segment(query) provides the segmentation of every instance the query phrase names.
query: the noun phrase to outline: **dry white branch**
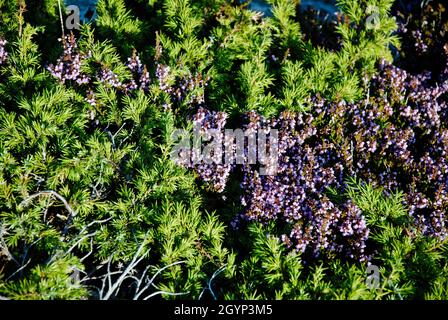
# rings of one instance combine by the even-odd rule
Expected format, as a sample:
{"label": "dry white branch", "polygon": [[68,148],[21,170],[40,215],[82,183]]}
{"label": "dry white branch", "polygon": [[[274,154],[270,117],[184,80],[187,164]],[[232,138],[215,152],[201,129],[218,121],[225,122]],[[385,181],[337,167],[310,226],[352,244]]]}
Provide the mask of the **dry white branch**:
{"label": "dry white branch", "polygon": [[46,190],[37,193],[30,196],[19,204],[19,207],[24,207],[28,206],[31,201],[36,198],[43,195],[48,196],[52,196],[56,198],[62,202],[69,213],[69,215],[67,218],[67,222],[64,229],[63,233],[64,235],[66,234],[68,230],[68,226],[70,223],[73,217],[76,216],[76,211],[71,207],[66,199],[58,193],[52,190]]}
{"label": "dry white branch", "polygon": [[2,223],[1,225],[0,223],[0,253],[1,253],[6,256],[8,260],[11,260],[15,262],[18,267],[20,264],[14,257],[10,252],[6,243],[3,236],[6,232],[5,228]]}
{"label": "dry white branch", "polygon": [[148,300],[148,299],[157,295],[162,294],[173,296],[176,296],[188,294],[190,292],[174,293],[163,291],[158,291],[149,295],[142,299],[144,300]]}
{"label": "dry white branch", "polygon": [[60,200],[63,203],[70,215],[74,216],[76,215],[76,211],[71,207],[65,198],[58,193],[52,190],[46,190],[34,194],[30,196],[19,204],[19,207],[24,207],[28,205],[33,199],[42,195],[48,195],[53,196]]}
{"label": "dry white branch", "polygon": [[218,275],[224,271],[227,265],[226,263],[225,265],[224,265],[214,272],[210,279],[207,283],[206,287],[204,287],[198,299],[199,300],[201,299],[203,295],[206,290],[210,291],[211,294],[215,301],[217,299],[212,289],[212,282]]}
{"label": "dry white branch", "polygon": [[134,255],[132,260],[116,281],[112,283],[110,275],[110,265],[112,257],[109,258],[108,267],[108,284],[109,284],[107,292],[103,296],[104,285],[103,281],[103,287],[101,291],[100,300],[106,300],[110,298],[115,291],[120,287],[122,282],[129,276],[129,274],[140,262],[144,258],[145,254],[139,257],[143,249],[146,242],[146,237]]}
{"label": "dry white branch", "polygon": [[93,253],[93,240],[91,237],[90,242],[90,251],[85,255],[81,258],[80,257],[80,262],[82,262]]}
{"label": "dry white branch", "polygon": [[26,268],[31,261],[31,259],[28,259],[28,261],[26,263],[22,264],[22,266],[16,270],[7,278],[6,277],[6,281],[10,280],[15,275],[22,271],[25,267]]}
{"label": "dry white branch", "polygon": [[152,285],[156,277],[164,270],[178,264],[186,263],[186,261],[180,261],[165,266],[159,269],[141,290],[139,290],[141,284],[145,276],[146,270],[148,270],[148,266],[145,270],[137,284],[137,288],[133,300],[137,300],[143,293],[147,289]]}

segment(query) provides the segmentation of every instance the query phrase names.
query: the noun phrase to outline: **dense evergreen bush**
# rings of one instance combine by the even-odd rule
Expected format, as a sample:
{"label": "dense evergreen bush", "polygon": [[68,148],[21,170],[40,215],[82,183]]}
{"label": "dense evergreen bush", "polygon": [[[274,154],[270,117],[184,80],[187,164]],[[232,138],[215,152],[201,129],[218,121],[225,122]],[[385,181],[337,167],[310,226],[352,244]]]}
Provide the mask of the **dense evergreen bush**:
{"label": "dense evergreen bush", "polygon": [[[448,298],[447,202],[446,134],[447,62],[444,4],[427,3],[417,16],[414,6],[403,8],[389,0],[338,0],[339,13],[329,20],[300,11],[299,1],[269,0],[272,15],[264,16],[237,1],[215,0],[98,1],[96,19],[77,30],[66,30],[62,0],[21,1],[0,0],[0,297],[14,299],[148,299],[159,295],[167,299],[444,299]],[[218,129],[260,126],[279,128],[284,144],[280,149],[280,174],[258,177],[256,166],[182,165],[171,160],[176,128],[191,130],[193,126]],[[371,287],[366,270],[372,265],[379,267],[379,287]],[[436,55],[444,67],[427,64]]]}

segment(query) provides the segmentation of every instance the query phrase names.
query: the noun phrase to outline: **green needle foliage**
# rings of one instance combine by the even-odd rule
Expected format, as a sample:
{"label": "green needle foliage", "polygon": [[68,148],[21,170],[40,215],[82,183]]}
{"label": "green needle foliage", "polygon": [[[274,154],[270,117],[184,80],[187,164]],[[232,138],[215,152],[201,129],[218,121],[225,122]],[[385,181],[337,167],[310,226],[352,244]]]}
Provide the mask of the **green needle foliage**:
{"label": "green needle foliage", "polygon": [[[366,281],[366,264],[356,264],[337,259],[306,261],[297,253],[290,253],[275,235],[275,225],[249,224],[248,231],[230,231],[229,217],[241,210],[236,190],[233,198],[222,206],[196,182],[194,173],[171,162],[172,135],[176,128],[189,128],[190,116],[199,107],[198,97],[204,97],[208,109],[228,112],[236,121],[245,112],[254,110],[264,115],[276,115],[285,110],[305,112],[310,108],[309,98],[316,95],[332,100],[357,101],[365,96],[364,81],[375,73],[375,63],[382,58],[393,60],[389,47],[400,45],[394,33],[396,25],[390,14],[392,0],[342,0],[337,3],[342,12],[334,27],[339,49],[317,46],[303,34],[299,18],[299,1],[271,0],[272,16],[264,17],[236,1],[214,0],[193,1],[185,0],[100,0],[97,7],[97,20],[74,32],[78,48],[84,56],[79,70],[91,80],[81,85],[74,80],[60,81],[45,67],[55,63],[63,48],[57,38],[62,37],[57,0],[33,1],[0,0],[0,39],[7,38],[8,61],[0,66],[0,296],[11,299],[147,299],[160,295],[164,298],[275,299],[448,299],[448,246],[410,232],[412,227],[400,192],[389,195],[357,180],[350,180],[344,195],[329,189],[329,196],[355,201],[366,217],[371,233],[372,263],[380,268],[380,288],[370,288]],[[100,79],[100,72],[111,71],[121,84],[130,84],[135,75],[125,64],[133,54],[138,54],[150,76],[149,87],[130,90]],[[369,5],[378,9],[378,27],[370,28],[366,22],[370,14]],[[186,79],[202,80],[207,84],[179,90]],[[167,66],[169,71],[165,79],[154,75]]]}
{"label": "green needle foliage", "polygon": [[[165,113],[153,95],[144,95],[142,91],[132,96],[125,96],[100,82],[97,87],[98,109],[92,109],[82,95],[82,88],[66,86],[58,83],[43,67],[43,62],[33,38],[40,29],[26,25],[16,41],[11,43],[8,65],[2,69],[0,123],[0,147],[1,275],[0,293],[6,297],[16,299],[77,299],[83,297],[106,297],[105,292],[94,291],[101,285],[101,274],[113,274],[110,268],[118,269],[129,264],[141,245],[144,249],[141,254],[142,262],[133,268],[134,272],[157,277],[151,290],[169,294],[182,293],[188,297],[198,297],[208,277],[225,264],[229,253],[222,245],[225,228],[215,214],[202,211],[200,197],[192,174],[170,161],[171,134],[176,126],[172,113]],[[87,28],[80,43],[92,53],[92,65],[85,65],[87,73],[98,60],[125,79],[129,74],[113,46],[108,41],[94,42],[92,30]],[[133,297],[133,286],[128,282],[124,289],[114,291],[112,297]],[[72,268],[81,269],[82,284],[71,285]],[[107,273],[105,262],[109,262]]]}

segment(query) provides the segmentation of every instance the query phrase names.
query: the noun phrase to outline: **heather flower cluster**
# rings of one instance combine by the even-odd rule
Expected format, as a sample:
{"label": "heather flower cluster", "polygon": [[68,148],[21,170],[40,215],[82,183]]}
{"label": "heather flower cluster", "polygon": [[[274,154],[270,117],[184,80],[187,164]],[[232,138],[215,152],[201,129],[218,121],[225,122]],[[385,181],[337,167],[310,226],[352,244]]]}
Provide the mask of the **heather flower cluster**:
{"label": "heather flower cluster", "polygon": [[140,89],[146,92],[148,91],[150,83],[150,76],[148,71],[146,65],[143,65],[138,54],[134,51],[132,55],[128,60],[126,65],[130,70],[133,76],[131,80],[126,82],[120,81],[118,76],[113,71],[106,67],[103,67],[97,74],[96,79],[100,82],[107,85],[115,88],[125,93]]}
{"label": "heather flower cluster", "polygon": [[100,82],[109,86],[120,89],[123,88],[123,84],[119,79],[117,75],[111,70],[109,68],[103,67],[98,73],[96,79]]}
{"label": "heather flower cluster", "polygon": [[55,77],[63,83],[67,81],[73,81],[80,85],[82,84],[86,84],[90,82],[90,77],[87,75],[81,72],[81,68],[82,62],[91,56],[89,54],[85,55],[81,54],[78,49],[77,43],[73,33],[71,33],[58,41],[62,41],[63,47],[63,54],[57,61],[55,65],[51,64],[46,67],[51,73]]}
{"label": "heather flower cluster", "polygon": [[[379,75],[373,77],[371,84],[371,94],[368,100],[361,104],[331,103],[314,98],[314,115],[292,115],[284,112],[278,120],[274,120],[271,125],[281,127],[279,174],[273,177],[259,177],[253,169],[245,168],[242,186],[244,191],[242,201],[246,208],[244,218],[261,221],[280,218],[294,225],[290,236],[283,236],[284,242],[303,252],[309,245],[315,254],[322,249],[333,251],[350,250],[349,256],[364,259],[363,250],[368,233],[363,218],[352,204],[346,204],[339,208],[324,197],[326,187],[343,187],[343,176],[356,176],[375,185],[384,187],[387,191],[404,190],[410,214],[419,232],[444,240],[447,236],[448,223],[445,213],[448,208],[448,169],[447,158],[448,144],[447,111],[448,77],[446,71],[439,75],[439,83],[434,85],[429,80],[435,76],[426,73],[414,76],[383,61],[379,66]],[[351,236],[350,245],[341,245],[335,240],[341,237]],[[347,217],[346,222],[340,217]]]}
{"label": "heather flower cluster", "polygon": [[316,258],[323,253],[342,255],[364,261],[369,258],[365,253],[366,241],[369,233],[364,218],[358,208],[352,203],[348,202],[341,205],[332,202],[325,194],[328,187],[342,187],[344,167],[339,147],[329,140],[328,132],[322,132],[315,123],[317,119],[311,114],[284,112],[276,119],[268,120],[252,112],[248,117],[249,122],[248,127],[259,129],[276,128],[279,132],[278,149],[279,155],[276,175],[261,176],[254,166],[247,165],[243,166],[243,180],[241,185],[243,190],[242,201],[245,211],[233,223],[236,228],[241,219],[255,221],[267,222],[273,220],[289,225],[290,232],[282,236],[283,243],[299,252],[311,254]]}
{"label": "heather flower cluster", "polygon": [[197,94],[199,95],[192,94],[188,102],[189,104],[194,103],[201,105],[204,103],[203,89],[207,86],[207,82],[210,78],[203,79],[202,74],[198,73],[192,75],[191,73],[187,76],[181,78],[178,82],[174,91],[174,97],[180,102],[184,100],[189,92],[191,92],[197,88],[201,89],[202,94]]}
{"label": "heather flower cluster", "polygon": [[[56,65],[50,64],[47,68],[51,73],[63,83],[69,80],[75,81],[78,85],[85,84],[92,84],[92,79],[81,71],[81,66],[85,61],[91,57],[91,53],[83,54],[79,51],[76,40],[72,33],[61,40],[63,44],[63,55],[57,61]],[[138,54],[134,51],[132,55],[128,60],[126,65],[130,70],[133,77],[130,81],[124,82],[120,81],[118,75],[104,65],[96,74],[95,79],[101,83],[105,84],[125,93],[140,89],[147,92],[150,84],[150,76],[146,66],[143,65]],[[96,103],[93,92],[89,91],[86,101],[95,107]]]}
{"label": "heather flower cluster", "polygon": [[[233,222],[233,227],[238,227],[242,220],[266,222],[273,220],[289,226],[289,231],[281,237],[287,246],[301,252],[311,254],[316,257],[323,253],[340,255],[364,261],[370,259],[365,247],[369,232],[365,220],[358,207],[349,201],[336,204],[325,195],[329,187],[344,190],[346,177],[355,176],[374,185],[383,187],[386,193],[396,190],[402,190],[417,232],[443,240],[448,236],[448,222],[445,213],[448,208],[448,126],[447,98],[448,94],[448,65],[440,75],[433,75],[428,72],[413,75],[384,61],[380,61],[378,74],[371,79],[368,98],[360,103],[330,102],[317,97],[310,100],[312,113],[295,113],[284,111],[278,118],[266,119],[254,112],[248,113],[245,130],[267,130],[274,128],[278,130],[278,167],[275,175],[259,175],[256,166],[246,164],[242,165],[242,204],[245,209]],[[222,168],[210,164],[194,168],[205,181],[215,183],[219,181],[217,190],[223,191],[231,167]],[[225,115],[201,109],[195,117],[195,125],[204,129],[215,128],[223,130]]]}
{"label": "heather flower cluster", "polygon": [[6,62],[8,55],[7,50],[6,52],[5,46],[7,42],[5,39],[0,38],[0,65],[4,64]]}
{"label": "heather flower cluster", "polygon": [[159,82],[159,86],[161,90],[169,94],[170,94],[174,91],[169,83],[170,71],[170,67],[166,65],[158,63],[156,65],[156,78],[157,78]]}
{"label": "heather flower cluster", "polygon": [[[193,74],[189,72],[183,76],[173,77],[170,67],[160,63],[156,60],[156,66],[155,75],[161,90],[169,94],[173,102],[182,102],[186,101],[188,104],[203,105],[204,101],[204,90],[210,77],[205,78],[199,73]],[[85,61],[91,57],[91,53],[86,54],[82,54],[78,48],[75,36],[72,33],[61,40],[63,45],[63,53],[56,63],[46,66],[52,75],[64,83],[70,79],[79,85],[84,84],[93,85],[92,79],[81,71],[81,66]],[[126,65],[131,72],[132,78],[128,81],[121,81],[118,75],[106,66],[102,66],[96,73],[94,80],[106,85],[114,88],[126,94],[139,89],[148,92],[151,81],[150,74],[146,66],[141,61],[140,57],[135,50],[129,58]],[[7,54],[3,48],[6,41],[0,42],[0,62],[6,59]],[[97,103],[93,94],[90,90],[86,101],[95,107]],[[166,109],[170,109],[170,105],[166,105]],[[162,50],[159,45],[158,50]]]}
{"label": "heather flower cluster", "polygon": [[427,52],[428,47],[424,41],[422,32],[419,30],[413,30],[411,33],[413,38],[415,39],[415,50],[420,54]]}
{"label": "heather flower cluster", "polygon": [[149,88],[150,82],[150,76],[148,71],[146,65],[143,65],[138,55],[135,50],[131,56],[132,57],[128,58],[127,66],[131,71],[133,75],[134,79],[133,78],[127,87],[130,90],[142,89],[143,91],[147,92]]}
{"label": "heather flower cluster", "polygon": [[[214,150],[211,150],[211,154],[203,154],[201,151],[201,146],[194,145],[189,155],[183,158],[188,160],[183,163],[183,165],[189,168],[193,168],[200,178],[210,186],[212,190],[219,193],[224,191],[225,186],[230,172],[233,166],[231,163],[222,163],[222,153],[213,154]],[[208,141],[219,146],[223,146],[224,129],[227,119],[227,114],[223,112],[210,111],[202,107],[201,106],[193,117],[194,130],[196,135],[200,138],[199,144],[203,141]],[[217,132],[213,136],[209,133],[214,131]],[[218,139],[215,141],[212,139]]]}
{"label": "heather flower cluster", "polygon": [[[169,66],[156,62],[156,77],[159,83],[159,88],[170,96],[173,101],[180,103],[185,101],[188,104],[204,105],[204,89],[207,85],[208,77],[204,79],[202,74],[198,73],[193,74],[189,72],[185,75],[181,77],[176,77],[173,84],[171,84],[172,78],[171,70]],[[197,89],[199,89],[197,94],[191,93]]]}
{"label": "heather flower cluster", "polygon": [[188,132],[184,130],[176,131],[173,136],[182,138],[172,150],[172,158],[176,163],[195,170],[199,177],[213,190],[219,193],[223,192],[230,172],[237,165],[250,165],[259,164],[259,175],[271,175],[276,174],[278,161],[277,156],[278,130],[267,127],[247,126],[243,129],[224,129],[228,115],[223,112],[210,111],[200,106],[198,110],[193,116],[193,140]]}
{"label": "heather flower cluster", "polygon": [[[442,239],[447,237],[448,222],[444,213],[448,207],[448,168],[447,157],[448,145],[447,110],[448,76],[446,70],[437,76],[429,73],[412,75],[383,61],[380,65],[380,76],[375,76],[372,80],[372,90],[376,93],[362,110],[351,105],[346,111],[348,118],[354,124],[352,136],[355,143],[356,168],[352,168],[353,172],[366,180],[390,190],[398,189],[405,192],[410,212],[421,232]],[[435,85],[431,82],[435,77],[439,80]]]}
{"label": "heather flower cluster", "polygon": [[418,73],[428,70],[439,73],[442,66],[443,68],[445,56],[444,47],[447,42],[446,37],[448,30],[448,19],[446,1],[438,0],[427,1],[423,6],[422,1],[414,0],[410,0],[402,3],[396,2],[397,10],[397,14],[398,34],[401,39],[401,48],[400,55],[397,60],[398,66],[403,67],[407,70]]}

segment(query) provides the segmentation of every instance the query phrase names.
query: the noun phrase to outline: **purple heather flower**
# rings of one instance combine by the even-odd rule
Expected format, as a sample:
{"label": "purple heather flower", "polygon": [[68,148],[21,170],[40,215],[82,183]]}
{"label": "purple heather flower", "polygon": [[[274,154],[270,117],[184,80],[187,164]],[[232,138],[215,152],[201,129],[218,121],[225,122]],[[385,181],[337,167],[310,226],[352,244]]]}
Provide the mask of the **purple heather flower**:
{"label": "purple heather flower", "polygon": [[98,81],[107,85],[111,86],[115,88],[123,88],[123,85],[116,74],[112,71],[106,67],[104,67],[98,72],[97,77]]}
{"label": "purple heather flower", "polygon": [[78,49],[77,45],[76,40],[72,33],[68,35],[63,39],[58,39],[62,42],[64,51],[62,56],[57,59],[56,65],[50,64],[47,68],[53,76],[59,79],[63,84],[68,80],[75,81],[78,85],[90,83],[90,78],[86,75],[81,72],[81,68],[82,62],[90,57],[90,53],[86,54],[81,54]]}
{"label": "purple heather flower", "polygon": [[[232,164],[227,164],[222,161],[222,157],[217,161],[209,162],[201,152],[200,148],[196,148],[194,152],[191,153],[191,157],[188,162],[184,164],[186,167],[193,168],[200,178],[209,185],[211,189],[219,193],[224,191],[225,186],[229,175],[232,168]],[[227,115],[223,112],[214,112],[201,107],[193,117],[194,130],[194,134],[197,135],[206,140],[211,139],[207,135],[207,129],[215,129],[223,138],[225,123],[226,125]]]}
{"label": "purple heather flower", "polygon": [[[346,177],[355,176],[374,186],[381,186],[387,194],[395,190],[403,191],[406,204],[418,232],[444,240],[448,235],[448,220],[445,213],[448,208],[448,107],[446,98],[448,94],[448,71],[442,71],[442,82],[437,85],[431,83],[432,75],[424,73],[415,76],[382,60],[379,65],[379,73],[372,77],[370,84],[370,98],[359,103],[330,102],[318,97],[308,100],[312,107],[309,113],[282,112],[277,118],[267,119],[253,111],[247,114],[244,129],[247,133],[278,129],[278,169],[275,175],[269,176],[260,175],[255,165],[244,163],[241,168],[242,178],[241,186],[242,190],[241,203],[244,208],[232,222],[232,227],[237,228],[246,220],[267,223],[274,220],[286,226],[288,232],[280,237],[290,249],[315,257],[324,254],[333,253],[352,259],[368,261],[370,257],[366,250],[369,229],[360,209],[353,202],[334,203],[324,195],[328,188],[344,191]],[[230,170],[236,166],[213,165],[201,163],[192,166],[203,180],[213,185],[216,191],[223,192]],[[194,125],[200,133],[210,129],[222,130],[226,122],[226,114],[200,108],[194,117]],[[186,80],[178,89],[170,89],[169,93],[184,98],[183,91],[191,89],[192,83]],[[161,85],[165,77],[162,68],[158,76]],[[250,153],[246,146],[245,157]]]}
{"label": "purple heather flower", "polygon": [[4,64],[6,61],[8,57],[8,53],[5,48],[5,46],[7,42],[5,39],[0,38],[0,65]]}
{"label": "purple heather flower", "polygon": [[127,66],[133,74],[134,78],[131,82],[126,85],[127,90],[134,90],[139,88],[145,91],[148,91],[150,83],[150,76],[145,65],[142,64],[140,58],[134,50],[132,57],[128,58]]}

